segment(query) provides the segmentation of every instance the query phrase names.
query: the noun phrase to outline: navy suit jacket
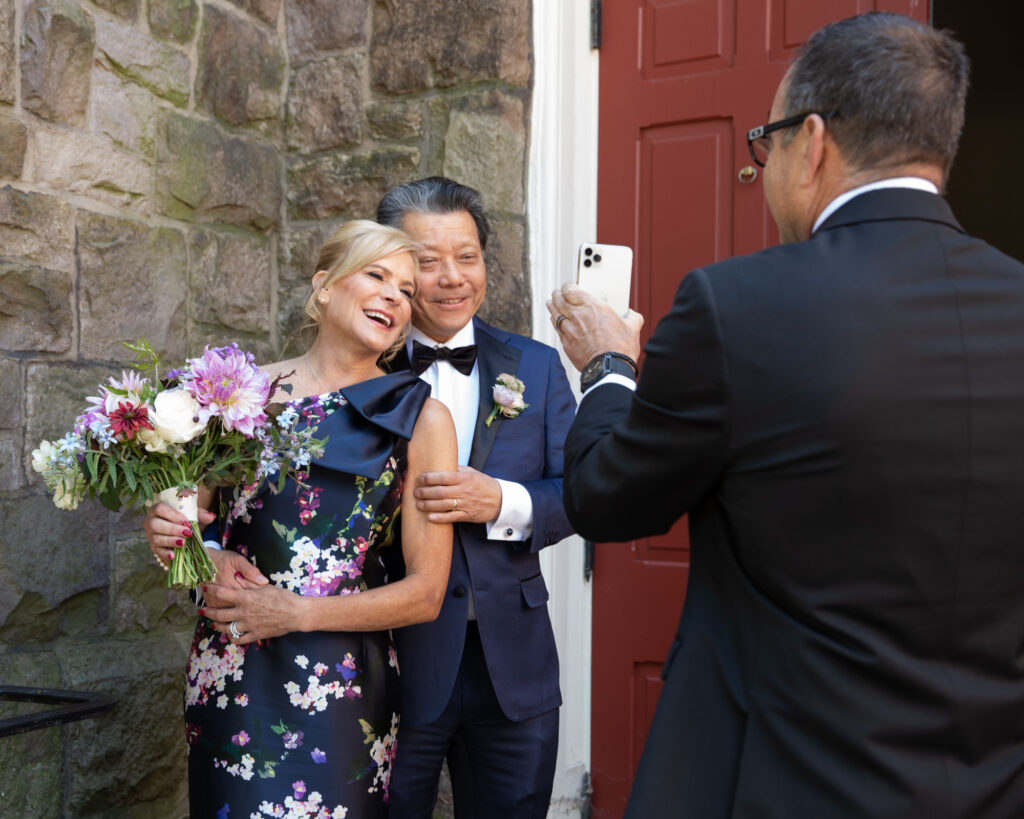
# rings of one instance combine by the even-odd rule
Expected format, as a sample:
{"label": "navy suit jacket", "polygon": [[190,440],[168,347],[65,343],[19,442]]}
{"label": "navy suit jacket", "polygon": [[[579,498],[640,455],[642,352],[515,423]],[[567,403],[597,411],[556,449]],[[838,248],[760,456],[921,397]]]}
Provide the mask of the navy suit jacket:
{"label": "navy suit jacket", "polygon": [[[421,725],[435,720],[448,704],[459,667],[466,631],[469,586],[472,581],[477,620],[487,665],[498,700],[506,716],[517,722],[546,712],[561,705],[557,653],[547,608],[548,593],[539,565],[538,551],[572,534],[562,501],[563,444],[575,413],[575,401],[557,352],[551,347],[521,335],[506,332],[474,318],[480,391],[480,401],[469,465],[489,476],[522,484],[532,498],[534,522],[532,536],[522,543],[488,540],[484,523],[457,524],[454,528],[452,564],[445,600],[437,620],[395,630],[402,685],[402,725]],[[489,427],[484,424],[493,407],[492,388],[499,373],[515,374],[525,385],[524,400],[530,406],[516,418],[497,416]],[[409,366],[401,354],[394,367]]]}
{"label": "navy suit jacket", "polygon": [[809,241],[784,245],[691,272],[682,282],[673,307],[651,335],[636,392],[602,385],[584,399],[566,445],[566,498],[570,519],[591,539],[627,540],[665,531],[689,511],[691,568],[684,610],[626,817],[679,817],[1013,819],[1024,815],[1024,446],[1024,265],[963,233],[942,197],[914,190],[880,190],[858,196],[834,212]]}

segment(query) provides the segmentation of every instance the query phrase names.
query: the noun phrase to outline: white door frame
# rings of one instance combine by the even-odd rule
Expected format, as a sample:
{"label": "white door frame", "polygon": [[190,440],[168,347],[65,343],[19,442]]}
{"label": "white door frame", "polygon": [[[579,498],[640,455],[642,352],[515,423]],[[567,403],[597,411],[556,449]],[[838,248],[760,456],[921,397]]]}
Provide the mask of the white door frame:
{"label": "white door frame", "polygon": [[[528,177],[528,215],[533,337],[561,349],[545,305],[553,289],[574,278],[578,243],[596,240],[597,189],[598,53],[590,48],[590,0],[534,0],[533,11],[534,82],[532,99]],[[564,703],[561,709],[558,758],[549,817],[579,817],[589,797],[591,692],[591,584],[584,580],[584,542],[575,535],[558,545],[541,551],[541,565],[551,593],[549,605],[560,661],[560,682]],[[578,395],[578,373],[562,355],[570,383]]]}

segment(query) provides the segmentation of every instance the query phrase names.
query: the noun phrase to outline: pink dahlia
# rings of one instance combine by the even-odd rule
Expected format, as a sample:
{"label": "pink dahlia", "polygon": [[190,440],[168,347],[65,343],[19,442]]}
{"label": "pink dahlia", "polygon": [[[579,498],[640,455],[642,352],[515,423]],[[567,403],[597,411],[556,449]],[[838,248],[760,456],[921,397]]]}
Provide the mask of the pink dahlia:
{"label": "pink dahlia", "polygon": [[246,353],[234,345],[213,349],[206,347],[202,357],[189,360],[187,372],[182,377],[182,386],[194,396],[200,405],[198,417],[203,424],[212,416],[219,416],[226,430],[238,430],[248,437],[253,437],[255,426],[265,424],[267,417],[263,411],[269,397],[270,378],[258,369],[251,354]]}

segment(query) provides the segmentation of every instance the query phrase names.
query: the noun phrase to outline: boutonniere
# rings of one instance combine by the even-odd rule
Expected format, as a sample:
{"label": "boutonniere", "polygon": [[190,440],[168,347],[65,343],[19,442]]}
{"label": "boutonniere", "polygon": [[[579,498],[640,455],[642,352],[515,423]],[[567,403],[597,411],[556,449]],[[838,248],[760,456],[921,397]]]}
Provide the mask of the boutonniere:
{"label": "boutonniere", "polygon": [[494,406],[485,423],[488,428],[499,413],[507,418],[514,418],[521,414],[529,405],[522,400],[525,387],[522,381],[512,375],[504,373],[498,375],[492,391]]}

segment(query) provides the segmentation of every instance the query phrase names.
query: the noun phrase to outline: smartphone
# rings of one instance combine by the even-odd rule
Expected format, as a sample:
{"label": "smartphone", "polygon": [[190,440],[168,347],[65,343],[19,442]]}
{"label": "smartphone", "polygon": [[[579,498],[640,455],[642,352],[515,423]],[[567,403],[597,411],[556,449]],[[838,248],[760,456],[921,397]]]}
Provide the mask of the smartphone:
{"label": "smartphone", "polygon": [[582,243],[579,248],[577,267],[577,284],[589,293],[604,300],[620,315],[625,316],[629,309],[633,252],[630,247],[625,246],[591,243]]}

